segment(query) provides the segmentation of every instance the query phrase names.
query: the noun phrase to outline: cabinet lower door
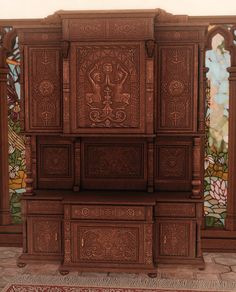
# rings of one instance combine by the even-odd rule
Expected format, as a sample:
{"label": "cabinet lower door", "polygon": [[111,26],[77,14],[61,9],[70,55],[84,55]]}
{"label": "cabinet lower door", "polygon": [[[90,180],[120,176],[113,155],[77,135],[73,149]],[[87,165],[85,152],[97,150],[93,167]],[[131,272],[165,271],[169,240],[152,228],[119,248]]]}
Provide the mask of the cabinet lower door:
{"label": "cabinet lower door", "polygon": [[167,257],[174,258],[178,257],[183,258],[191,258],[195,257],[196,235],[196,222],[189,220],[185,219],[181,220],[176,220],[159,219],[156,224],[156,243],[157,257]]}
{"label": "cabinet lower door", "polygon": [[61,254],[61,220],[58,220],[58,218],[46,217],[34,216],[36,217],[31,217],[27,218],[28,228],[27,232],[28,234],[27,239],[28,237],[28,248],[30,254],[37,254],[52,255]]}
{"label": "cabinet lower door", "polygon": [[147,228],[152,231],[152,226],[147,224],[123,224],[119,223],[115,224],[101,223],[71,223],[71,230],[73,235],[71,239],[72,241],[72,262],[84,264],[95,263],[98,265],[109,264],[118,265],[122,264],[126,265],[135,264],[151,264],[148,262],[152,261],[152,245],[149,234],[147,236]]}

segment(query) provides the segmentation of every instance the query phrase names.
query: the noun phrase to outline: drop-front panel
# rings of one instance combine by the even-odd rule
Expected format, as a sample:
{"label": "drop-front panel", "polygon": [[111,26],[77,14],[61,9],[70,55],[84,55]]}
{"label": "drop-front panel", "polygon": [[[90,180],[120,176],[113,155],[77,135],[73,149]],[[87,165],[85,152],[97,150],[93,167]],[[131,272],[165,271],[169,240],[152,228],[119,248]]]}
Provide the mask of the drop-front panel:
{"label": "drop-front panel", "polygon": [[159,263],[185,263],[202,265],[200,234],[202,210],[203,176],[204,99],[203,50],[206,26],[189,23],[187,16],[174,16],[160,9],[146,11],[100,12],[72,12],[60,11],[42,21],[41,25],[16,28],[19,36],[22,58],[22,132],[26,134],[27,188],[23,200],[24,251],[18,263],[22,264],[29,260],[61,260],[61,273],[66,273],[71,269],[94,271],[145,271],[153,273]]}

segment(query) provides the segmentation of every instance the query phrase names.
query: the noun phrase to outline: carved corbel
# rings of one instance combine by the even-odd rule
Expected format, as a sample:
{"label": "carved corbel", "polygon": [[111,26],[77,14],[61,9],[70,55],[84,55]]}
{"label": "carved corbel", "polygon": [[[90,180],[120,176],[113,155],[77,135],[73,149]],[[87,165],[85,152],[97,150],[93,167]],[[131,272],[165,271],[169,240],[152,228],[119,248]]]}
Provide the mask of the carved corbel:
{"label": "carved corbel", "polygon": [[145,43],[146,52],[149,58],[153,58],[155,49],[155,41],[153,40],[147,40]]}
{"label": "carved corbel", "polygon": [[63,58],[67,59],[68,57],[70,45],[70,42],[68,41],[63,41],[62,44],[62,48]]}

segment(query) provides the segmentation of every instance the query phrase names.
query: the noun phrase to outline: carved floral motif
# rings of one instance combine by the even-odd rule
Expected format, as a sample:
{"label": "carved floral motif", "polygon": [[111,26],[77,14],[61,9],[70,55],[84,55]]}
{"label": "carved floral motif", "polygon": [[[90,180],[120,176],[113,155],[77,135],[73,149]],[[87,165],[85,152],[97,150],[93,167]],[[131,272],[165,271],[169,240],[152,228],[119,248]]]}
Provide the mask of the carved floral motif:
{"label": "carved floral motif", "polygon": [[41,175],[44,177],[58,176],[65,177],[70,176],[70,157],[69,148],[66,146],[58,146],[54,147],[49,145],[41,145]]}
{"label": "carved floral motif", "polygon": [[59,253],[60,249],[59,226],[59,222],[51,220],[49,221],[45,220],[41,221],[37,220],[39,221],[34,221],[33,226],[34,234],[36,234],[34,240],[34,252]]}
{"label": "carved floral motif", "polygon": [[80,247],[80,260],[108,261],[129,262],[138,262],[138,247],[137,243],[139,238],[138,228],[128,228],[106,227],[98,228],[100,227],[82,227],[79,229]]}
{"label": "carved floral motif", "polygon": [[189,225],[186,223],[170,223],[166,222],[160,224],[160,243],[159,241],[160,247],[160,255],[165,256],[188,256],[189,254]]}
{"label": "carved floral motif", "polygon": [[165,146],[166,147],[161,147],[160,146],[158,158],[159,156],[159,177],[164,178],[174,177],[175,178],[181,179],[185,178],[186,173],[186,147],[180,146],[179,147]]}
{"label": "carved floral motif", "polygon": [[84,164],[85,170],[85,174],[86,178],[143,178],[143,154],[143,145],[128,144],[119,144],[115,145],[111,144],[104,144],[86,145],[85,152],[85,160]]}

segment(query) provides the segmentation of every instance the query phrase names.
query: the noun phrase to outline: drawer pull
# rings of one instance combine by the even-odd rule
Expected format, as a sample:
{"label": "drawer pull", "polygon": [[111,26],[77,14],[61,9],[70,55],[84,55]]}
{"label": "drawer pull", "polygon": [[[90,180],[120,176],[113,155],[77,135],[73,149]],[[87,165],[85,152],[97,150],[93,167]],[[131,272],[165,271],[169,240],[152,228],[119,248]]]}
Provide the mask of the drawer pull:
{"label": "drawer pull", "polygon": [[165,234],[164,239],[164,244],[168,243],[167,242],[167,236]]}
{"label": "drawer pull", "polygon": [[81,247],[84,247],[84,238],[82,238],[81,241]]}
{"label": "drawer pull", "polygon": [[55,241],[58,241],[58,233],[55,233]]}

